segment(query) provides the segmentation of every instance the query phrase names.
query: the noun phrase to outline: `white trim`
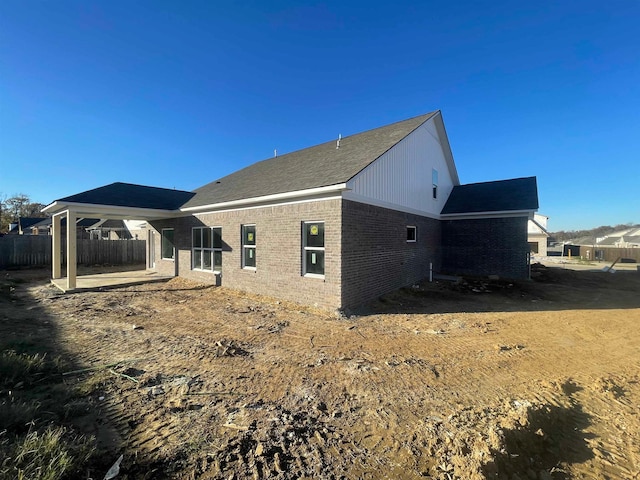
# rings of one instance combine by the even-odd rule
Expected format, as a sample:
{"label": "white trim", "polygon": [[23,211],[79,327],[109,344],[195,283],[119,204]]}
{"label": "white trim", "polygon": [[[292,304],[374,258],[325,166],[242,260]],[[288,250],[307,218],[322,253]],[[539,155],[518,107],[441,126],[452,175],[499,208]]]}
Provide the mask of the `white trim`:
{"label": "white trim", "polygon": [[390,203],[374,199],[353,193],[352,191],[345,191],[342,195],[343,199],[388,209],[417,215],[433,219],[440,219],[440,215],[434,214],[404,206]]}
{"label": "white trim", "polygon": [[61,214],[60,210],[72,210],[80,217],[90,218],[95,217],[103,219],[114,218],[118,219],[129,218],[138,220],[143,219],[153,219],[172,218],[180,215],[180,211],[176,210],[169,210],[109,205],[102,205],[70,202],[66,203],[56,201],[42,209],[42,212],[57,211],[51,215]]}
{"label": "white trim", "polygon": [[[325,278],[326,262],[325,264],[326,256],[326,242],[325,238],[326,232],[326,223],[324,220],[314,221],[310,220],[310,221],[303,220],[301,223],[301,230],[302,236],[301,240],[302,270],[302,276],[305,277],[323,279]],[[307,224],[321,224],[323,225],[323,247],[315,247],[307,246],[307,237],[306,228]],[[307,271],[307,261],[306,256],[307,251],[323,252],[323,273],[319,274],[310,272]]]}
{"label": "white trim", "polygon": [[407,243],[416,243],[417,241],[417,226],[413,225],[406,225],[407,231],[408,234],[409,229],[413,229],[414,235],[414,239],[412,240],[407,239],[406,242]]}
{"label": "white trim", "polygon": [[334,185],[282,193],[262,196],[212,204],[183,208],[179,210],[182,212],[193,212],[198,210],[211,209],[216,210],[231,207],[247,205],[265,202],[273,202],[273,201],[290,199],[298,197],[305,197],[309,196],[322,195],[327,193],[338,192],[346,189],[346,183],[342,183]]}
{"label": "white trim", "polygon": [[528,219],[533,213],[533,211],[527,210],[520,210],[516,211],[508,211],[486,212],[478,212],[458,214],[441,214],[441,220],[455,220],[478,219],[501,218],[521,217],[526,216]]}
{"label": "white trim", "polygon": [[310,273],[306,273],[302,275],[304,279],[305,278],[312,278],[324,280],[325,279],[325,275],[316,274]]}
{"label": "white trim", "polygon": [[341,199],[342,198],[339,194],[335,196],[313,198],[309,199],[287,202],[271,203],[267,203],[260,205],[237,208],[233,208],[218,210],[213,210],[201,212],[197,212],[190,214],[197,217],[198,216],[221,213],[224,213],[240,211],[256,209],[290,205],[307,203],[320,201]]}
{"label": "white trim", "polygon": [[[191,244],[191,270],[208,273],[220,274],[222,269],[222,265],[220,265],[220,270],[216,269],[215,258],[215,253],[220,251],[221,261],[222,264],[222,254],[223,250],[222,243],[222,226],[196,226],[191,228],[191,236],[190,240]],[[201,245],[200,247],[195,247],[193,241],[193,236],[196,229],[201,231],[200,233],[201,239],[201,243],[203,243],[203,231],[206,229],[210,230],[211,234],[211,243],[212,247],[205,247]],[[201,265],[204,264],[203,252],[211,252],[211,269],[203,268],[197,268],[194,266],[195,252],[196,249],[200,251],[201,255]],[[214,241],[214,229],[220,229],[220,238],[221,244],[220,248],[213,247]]]}
{"label": "white trim", "polygon": [[[247,224],[241,224],[241,268],[245,270],[250,270],[257,271],[257,262],[255,256],[257,252],[257,243],[255,238],[253,245],[246,245],[244,240],[244,227],[254,227],[256,235],[257,237],[257,228],[255,223],[249,223]],[[254,253],[254,261],[256,264],[256,266],[246,266],[246,249],[252,249]]]}

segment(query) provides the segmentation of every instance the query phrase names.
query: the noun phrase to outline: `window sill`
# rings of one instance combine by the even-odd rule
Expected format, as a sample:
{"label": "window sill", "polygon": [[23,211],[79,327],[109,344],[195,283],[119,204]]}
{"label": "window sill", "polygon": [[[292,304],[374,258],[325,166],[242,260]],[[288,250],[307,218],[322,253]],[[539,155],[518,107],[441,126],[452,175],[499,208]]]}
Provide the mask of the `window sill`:
{"label": "window sill", "polygon": [[219,275],[222,273],[221,270],[214,270],[204,269],[192,268],[192,271],[207,273],[213,274],[215,275]]}
{"label": "window sill", "polygon": [[176,260],[173,258],[161,258],[161,260],[169,261],[173,262]]}
{"label": "window sill", "polygon": [[246,266],[241,268],[244,270],[253,271],[255,272],[257,269],[257,267],[248,267]]}
{"label": "window sill", "polygon": [[315,274],[309,273],[307,273],[302,276],[306,278],[311,278],[324,280],[325,279],[325,275]]}

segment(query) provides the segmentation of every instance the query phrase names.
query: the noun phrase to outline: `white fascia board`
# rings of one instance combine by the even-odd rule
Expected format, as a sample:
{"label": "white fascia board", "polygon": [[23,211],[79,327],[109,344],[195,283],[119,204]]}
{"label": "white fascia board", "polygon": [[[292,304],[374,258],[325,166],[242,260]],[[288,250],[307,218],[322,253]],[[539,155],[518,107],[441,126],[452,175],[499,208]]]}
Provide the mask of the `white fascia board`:
{"label": "white fascia board", "polygon": [[342,196],[343,200],[347,200],[365,204],[367,204],[392,210],[418,215],[424,217],[435,219],[440,219],[441,216],[404,206],[382,201],[356,194],[349,190],[343,192]]}
{"label": "white fascia board", "polygon": [[282,201],[291,200],[298,198],[302,200],[312,197],[320,197],[342,191],[347,188],[345,183],[309,189],[250,198],[218,203],[180,209],[181,212],[190,213],[200,211],[216,211],[224,209],[230,209],[238,207],[261,206],[271,203],[278,203]]}
{"label": "white fascia board", "polygon": [[503,218],[518,217],[526,216],[526,217],[532,220],[534,211],[532,210],[518,210],[516,211],[507,211],[485,212],[462,213],[450,214],[441,214],[440,217],[443,220],[455,220],[478,219]]}
{"label": "white fascia board", "polygon": [[440,139],[441,145],[447,164],[452,181],[454,186],[459,186],[460,184],[459,176],[457,170],[444,124],[442,117],[441,111],[438,111],[438,113],[434,119],[434,123]]}
{"label": "white fascia board", "polygon": [[74,212],[77,216],[81,216],[86,218],[115,219],[158,219],[175,217],[180,215],[179,211],[130,207],[76,203],[71,202],[67,203],[63,203],[56,201],[41,210],[44,212],[48,212],[53,216],[65,214],[69,211]]}

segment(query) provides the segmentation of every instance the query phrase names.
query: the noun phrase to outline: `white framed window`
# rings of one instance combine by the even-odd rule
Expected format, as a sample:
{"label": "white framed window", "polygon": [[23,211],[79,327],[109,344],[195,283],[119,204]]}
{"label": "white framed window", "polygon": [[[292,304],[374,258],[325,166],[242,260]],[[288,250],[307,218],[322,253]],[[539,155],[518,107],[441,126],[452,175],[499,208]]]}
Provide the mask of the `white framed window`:
{"label": "white framed window", "polygon": [[164,259],[174,260],[175,256],[174,235],[174,228],[165,228],[161,230],[161,258]]}
{"label": "white framed window", "polygon": [[417,240],[417,227],[415,226],[410,225],[408,226],[407,227],[407,243],[415,243]]}
{"label": "white framed window", "polygon": [[194,227],[192,230],[192,269],[219,273],[222,268],[222,227]]}
{"label": "white framed window", "polygon": [[242,268],[256,270],[256,225],[242,225],[241,230],[242,254]]}
{"label": "white framed window", "polygon": [[438,172],[436,169],[432,169],[432,191],[433,199],[437,199],[438,181]]}
{"label": "white framed window", "polygon": [[302,274],[305,276],[324,278],[325,270],[325,243],[324,239],[325,233],[325,226],[324,222],[319,221],[317,222],[303,222],[302,227],[302,258],[303,256]]}

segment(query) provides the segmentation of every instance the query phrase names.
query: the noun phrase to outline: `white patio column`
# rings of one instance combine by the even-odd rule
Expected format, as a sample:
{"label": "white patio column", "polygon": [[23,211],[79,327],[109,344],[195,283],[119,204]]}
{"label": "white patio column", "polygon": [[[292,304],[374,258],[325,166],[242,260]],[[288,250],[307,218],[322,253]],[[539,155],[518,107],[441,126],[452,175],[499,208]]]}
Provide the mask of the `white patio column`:
{"label": "white patio column", "polygon": [[76,288],[76,277],[77,255],[77,247],[76,216],[75,212],[68,210],[67,213],[67,290],[72,290]]}
{"label": "white patio column", "polygon": [[54,215],[52,219],[52,278],[55,279],[61,278],[61,215]]}

